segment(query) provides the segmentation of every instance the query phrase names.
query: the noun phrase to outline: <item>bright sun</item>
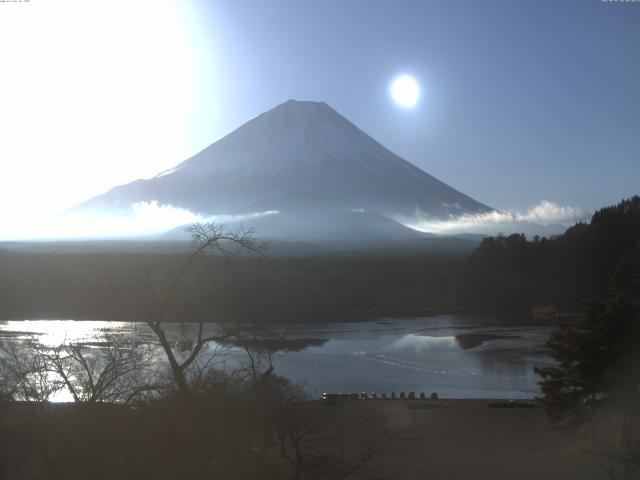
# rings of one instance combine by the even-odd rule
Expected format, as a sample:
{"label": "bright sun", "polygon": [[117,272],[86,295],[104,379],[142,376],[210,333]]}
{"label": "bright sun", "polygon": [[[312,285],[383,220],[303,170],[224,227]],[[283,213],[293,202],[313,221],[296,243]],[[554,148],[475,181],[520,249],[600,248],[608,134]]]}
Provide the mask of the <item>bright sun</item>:
{"label": "bright sun", "polygon": [[411,75],[404,74],[395,78],[391,84],[390,89],[390,94],[395,102],[402,107],[407,108],[413,108],[418,102],[420,95],[420,91],[418,83]]}

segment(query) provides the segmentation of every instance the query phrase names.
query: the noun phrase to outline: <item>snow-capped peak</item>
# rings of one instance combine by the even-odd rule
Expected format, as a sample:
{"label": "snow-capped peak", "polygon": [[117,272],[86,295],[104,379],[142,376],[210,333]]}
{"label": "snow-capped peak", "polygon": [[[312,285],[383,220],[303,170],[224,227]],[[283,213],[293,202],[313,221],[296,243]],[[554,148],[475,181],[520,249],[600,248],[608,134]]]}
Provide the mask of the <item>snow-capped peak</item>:
{"label": "snow-capped peak", "polygon": [[355,162],[384,174],[392,164],[403,169],[417,170],[367,135],[327,104],[323,102],[289,100],[256,117],[186,161],[160,175],[169,174],[179,170],[182,174],[201,176],[236,170],[258,173],[263,172],[278,173],[282,170],[320,164],[327,161]]}

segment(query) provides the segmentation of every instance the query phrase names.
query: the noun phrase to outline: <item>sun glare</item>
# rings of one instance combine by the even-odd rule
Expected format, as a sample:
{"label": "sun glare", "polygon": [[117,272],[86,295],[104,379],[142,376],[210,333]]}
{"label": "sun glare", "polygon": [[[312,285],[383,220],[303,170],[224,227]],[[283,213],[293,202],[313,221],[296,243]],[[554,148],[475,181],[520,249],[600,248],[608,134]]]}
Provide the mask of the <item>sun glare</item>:
{"label": "sun glare", "polygon": [[3,168],[10,171],[0,179],[0,209],[5,225],[11,224],[12,216],[42,215],[55,212],[108,189],[113,185],[152,175],[176,162],[175,152],[182,139],[188,114],[191,107],[193,59],[176,4],[161,0],[91,2],[74,0],[63,0],[53,2],[3,3],[0,18],[0,55],[3,71],[0,81],[0,129],[3,133],[0,148]]}
{"label": "sun glare", "polygon": [[395,78],[390,87],[390,93],[394,101],[400,106],[406,108],[413,108],[418,102],[420,95],[420,91],[418,83],[415,78],[409,75],[404,74]]}

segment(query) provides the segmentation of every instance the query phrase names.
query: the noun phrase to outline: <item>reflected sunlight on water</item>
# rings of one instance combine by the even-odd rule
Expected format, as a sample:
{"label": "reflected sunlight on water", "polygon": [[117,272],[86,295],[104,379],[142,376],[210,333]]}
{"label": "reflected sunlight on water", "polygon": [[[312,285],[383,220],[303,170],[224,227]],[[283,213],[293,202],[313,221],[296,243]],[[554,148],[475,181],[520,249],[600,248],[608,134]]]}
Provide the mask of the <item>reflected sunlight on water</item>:
{"label": "reflected sunlight on water", "polygon": [[97,340],[101,337],[104,332],[109,331],[117,332],[122,331],[125,324],[118,322],[90,321],[62,320],[26,320],[18,321],[12,320],[0,323],[0,332],[13,332],[12,337],[18,339],[37,338],[42,345],[49,347],[54,347],[66,343],[89,342]]}
{"label": "reflected sunlight on water", "polygon": [[[314,395],[327,391],[341,392],[380,391],[436,391],[445,396],[463,398],[531,398],[539,393],[538,378],[533,372],[533,366],[550,364],[544,345],[551,327],[514,325],[488,317],[466,315],[442,315],[437,317],[307,325],[274,326],[274,331],[287,339],[302,341],[303,347],[296,350],[280,350],[273,356],[276,373],[305,384],[305,388]],[[0,322],[0,336],[6,342],[34,339],[49,348],[65,343],[89,343],[102,341],[105,333],[127,336],[146,343],[155,343],[155,337],[144,323],[59,320],[13,321]],[[167,334],[172,344],[188,337],[195,327],[191,325],[167,324]],[[205,333],[209,335],[221,327],[214,323],[206,325]],[[461,345],[461,340],[465,335],[474,341]],[[204,353],[216,350],[215,343]],[[158,350],[158,358],[162,359],[162,352]],[[55,400],[68,400],[67,396]]]}
{"label": "reflected sunlight on water", "polygon": [[431,351],[450,351],[460,349],[454,336],[446,336],[440,337],[421,335],[412,333],[403,336],[385,347],[385,351],[391,352],[408,351],[412,351],[416,353],[421,353]]}

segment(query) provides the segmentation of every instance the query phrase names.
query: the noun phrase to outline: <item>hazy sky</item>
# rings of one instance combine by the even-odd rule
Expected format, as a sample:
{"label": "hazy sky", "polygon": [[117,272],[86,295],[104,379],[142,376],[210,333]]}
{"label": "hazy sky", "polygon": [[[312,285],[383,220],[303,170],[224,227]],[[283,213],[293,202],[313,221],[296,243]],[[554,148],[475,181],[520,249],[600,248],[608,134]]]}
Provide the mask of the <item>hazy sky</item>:
{"label": "hazy sky", "polygon": [[[156,174],[190,156],[254,116],[290,98],[325,101],[394,152],[479,201],[498,208],[524,210],[544,200],[591,210],[640,191],[640,3],[603,2],[599,0],[472,1],[237,0],[200,1],[32,0],[28,3],[0,3],[0,162],[0,216],[13,221],[40,211],[54,212],[102,192],[116,184]],[[403,109],[390,99],[389,84],[400,73],[411,73],[420,84],[421,98],[414,109]]]}

